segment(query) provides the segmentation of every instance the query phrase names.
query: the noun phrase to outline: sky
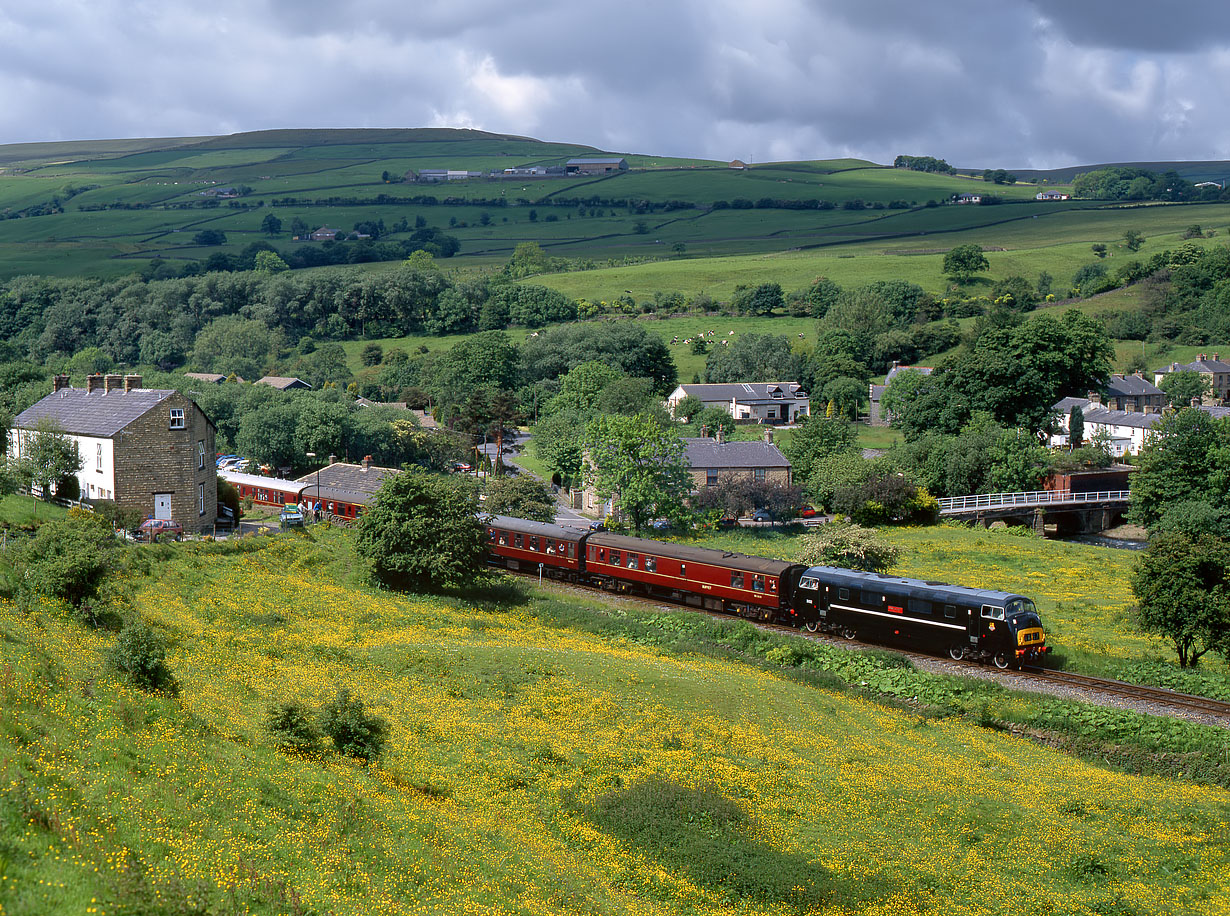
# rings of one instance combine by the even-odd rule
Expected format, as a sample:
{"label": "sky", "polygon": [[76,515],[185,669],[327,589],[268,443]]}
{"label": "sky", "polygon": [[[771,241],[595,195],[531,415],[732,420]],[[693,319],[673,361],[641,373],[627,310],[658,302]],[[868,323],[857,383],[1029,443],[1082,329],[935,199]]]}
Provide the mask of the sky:
{"label": "sky", "polygon": [[452,0],[33,0],[2,4],[0,17],[0,143],[103,138],[201,136],[274,128],[465,127],[587,145],[613,152],[753,161],[856,157],[887,164],[898,154],[937,156],[964,168],[1047,168],[1120,161],[1230,159],[1230,4],[1220,0],[932,0],[630,0],[609,4]]}

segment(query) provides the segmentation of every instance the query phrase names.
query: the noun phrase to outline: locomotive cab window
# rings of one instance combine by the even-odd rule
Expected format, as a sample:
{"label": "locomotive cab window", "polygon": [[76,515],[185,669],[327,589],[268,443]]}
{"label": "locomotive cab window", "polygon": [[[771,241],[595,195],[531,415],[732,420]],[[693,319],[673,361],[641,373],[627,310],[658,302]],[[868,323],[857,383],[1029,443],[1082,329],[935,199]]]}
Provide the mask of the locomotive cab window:
{"label": "locomotive cab window", "polygon": [[800,579],[799,587],[805,589],[813,590],[818,588],[819,583],[817,579],[812,577],[804,577]]}
{"label": "locomotive cab window", "polygon": [[982,617],[994,620],[1003,620],[1005,616],[1004,608],[1000,607],[984,605],[982,607]]}
{"label": "locomotive cab window", "polygon": [[730,578],[730,584],[732,588],[744,588],[744,575],[740,572],[732,572]]}

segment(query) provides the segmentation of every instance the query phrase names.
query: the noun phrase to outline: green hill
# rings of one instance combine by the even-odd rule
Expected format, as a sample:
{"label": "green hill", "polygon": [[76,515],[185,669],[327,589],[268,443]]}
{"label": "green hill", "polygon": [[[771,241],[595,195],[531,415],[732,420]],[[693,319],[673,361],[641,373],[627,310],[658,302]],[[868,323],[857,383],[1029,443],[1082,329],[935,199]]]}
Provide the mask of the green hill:
{"label": "green hill", "polygon": [[[179,696],[148,695],[117,679],[104,662],[115,635],[83,628],[53,610],[0,605],[0,907],[5,916],[57,913],[593,913],[1185,913],[1223,913],[1230,892],[1225,789],[1112,772],[1016,735],[906,704],[884,706],[832,675],[790,668],[791,648],[769,649],[759,664],[735,660],[716,649],[757,638],[747,624],[715,624],[691,614],[650,614],[550,593],[501,603],[392,595],[357,585],[349,540],[337,531],[235,551],[203,546],[166,549],[153,574],[137,582],[136,610],[168,637]],[[345,686],[390,722],[391,742],[373,767],[337,755],[301,756],[277,751],[263,723],[270,704],[296,698],[315,705]],[[849,679],[904,684],[913,673],[834,649],[849,662]],[[982,714],[993,720],[1021,700],[988,692]],[[703,638],[714,641],[712,656],[660,648]]]}

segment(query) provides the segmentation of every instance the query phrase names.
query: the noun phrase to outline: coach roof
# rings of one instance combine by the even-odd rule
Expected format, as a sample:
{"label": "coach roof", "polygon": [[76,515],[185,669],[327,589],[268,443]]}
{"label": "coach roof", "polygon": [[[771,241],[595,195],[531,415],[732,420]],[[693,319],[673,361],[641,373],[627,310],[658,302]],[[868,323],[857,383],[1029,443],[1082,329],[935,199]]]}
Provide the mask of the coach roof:
{"label": "coach roof", "polygon": [[586,542],[588,546],[598,546],[675,559],[684,561],[779,576],[797,564],[764,557],[756,557],[708,548],[702,548],[602,532],[592,534]]}

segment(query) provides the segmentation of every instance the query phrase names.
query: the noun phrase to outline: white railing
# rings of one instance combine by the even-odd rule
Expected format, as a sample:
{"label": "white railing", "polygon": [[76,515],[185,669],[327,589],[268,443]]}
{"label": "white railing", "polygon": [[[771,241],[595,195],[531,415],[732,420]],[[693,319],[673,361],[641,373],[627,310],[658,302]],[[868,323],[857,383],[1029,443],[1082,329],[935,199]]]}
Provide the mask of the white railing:
{"label": "white railing", "polygon": [[969,512],[985,509],[1056,505],[1070,505],[1086,503],[1119,502],[1128,502],[1130,490],[1122,490],[1073,493],[1067,490],[1049,491],[1034,491],[971,495],[961,497],[943,498],[939,500],[941,514],[951,514]]}

